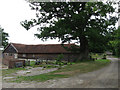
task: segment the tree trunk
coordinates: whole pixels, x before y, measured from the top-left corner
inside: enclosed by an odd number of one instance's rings
[[[81,36],[80,39],[80,55],[78,59],[78,60],[82,61],[87,60],[89,59],[89,55],[88,42],[87,38],[85,36]]]

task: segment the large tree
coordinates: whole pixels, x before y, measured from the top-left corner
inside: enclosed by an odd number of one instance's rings
[[[114,26],[117,20],[117,17],[110,15],[115,12],[115,10],[112,6],[112,3],[110,2],[105,3],[101,2],[31,2],[30,6],[31,6],[32,9],[37,11],[36,13],[37,19],[33,19],[29,21],[25,20],[26,21],[21,22],[21,25],[27,29],[27,30],[34,26],[38,25],[39,26],[38,30],[40,30],[40,33],[36,34],[35,35],[42,40],[46,40],[49,38],[54,39],[58,38],[61,42],[62,40],[62,44],[67,42],[69,43],[74,40],[80,45],[80,48],[76,50],[79,51],[80,55],[79,60],[83,60],[88,59],[89,55],[89,47],[93,46],[93,45],[97,47],[106,45],[107,41],[106,37],[108,33],[112,31],[113,27],[109,27],[112,25]]]
[[[1,26],[0,29],[0,42],[1,40],[0,45],[1,45],[5,47],[8,45],[8,37],[9,37],[8,33],[4,32],[4,30]]]

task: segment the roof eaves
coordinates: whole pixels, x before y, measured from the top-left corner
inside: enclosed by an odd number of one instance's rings
[[[8,48],[11,43],[7,45],[3,51],[4,54],[4,51]]]

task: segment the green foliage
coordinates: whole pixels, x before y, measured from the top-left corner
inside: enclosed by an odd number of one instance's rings
[[[4,30],[1,26],[0,28],[0,39],[2,39],[1,42],[2,40],[2,44],[0,43],[2,46],[6,47],[8,44],[8,37],[9,37],[8,33],[4,32]]]
[[[113,32],[113,40],[109,42],[109,45],[112,47],[113,53],[114,54],[119,57],[120,57],[120,26],[118,29]]]
[[[59,57],[56,58],[56,64],[59,64],[59,66],[62,62],[62,60],[64,56],[65,55],[61,54],[57,56]]]
[[[95,54],[96,58],[98,58],[98,54]]]
[[[62,60],[64,56],[65,55],[61,54],[57,56],[59,57],[56,58],[56,64],[60,65],[59,66],[59,70],[63,64],[62,61]]]
[[[39,25],[37,26],[41,26],[37,29],[41,32],[34,35],[36,36],[42,40],[47,40],[48,38],[53,39],[59,38],[58,39],[63,43],[69,42],[67,43],[69,43],[74,40],[76,41],[76,43],[80,44],[80,48],[77,48],[78,51],[80,51],[80,53],[83,53],[81,59],[87,59],[88,57],[88,48],[89,46],[89,50],[93,52],[102,52],[104,51],[108,41],[108,35],[113,29],[115,27],[110,27],[111,25],[115,26],[116,20],[117,22],[117,17],[115,16],[109,15],[115,12],[115,10],[112,6],[113,3],[111,2],[104,3],[102,2],[54,2],[50,3],[46,2],[42,2],[34,3],[34,2],[30,4],[32,9],[37,11],[36,15],[37,17],[37,19],[33,19],[30,21],[24,20],[26,21],[21,22],[21,25],[27,29],[27,30],[34,26]]]
[[[30,61],[30,66],[34,66],[35,65],[35,61]]]
[[[106,54],[102,53],[90,53],[91,58],[96,60],[100,58],[102,59],[102,58],[106,57]]]
[[[106,59],[106,54],[103,54],[103,58],[101,59]]]

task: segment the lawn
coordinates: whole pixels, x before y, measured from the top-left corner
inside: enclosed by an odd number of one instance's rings
[[[13,80],[13,82],[17,82],[28,81],[38,81],[39,82],[48,80],[52,79],[61,78],[69,77],[77,74],[90,72],[101,68],[109,64],[110,62],[110,60],[100,59],[98,60],[86,62],[82,62],[76,63],[72,65],[68,65],[62,68],[52,72],[46,74],[42,74],[33,76],[20,76],[15,79],[17,80]]]

